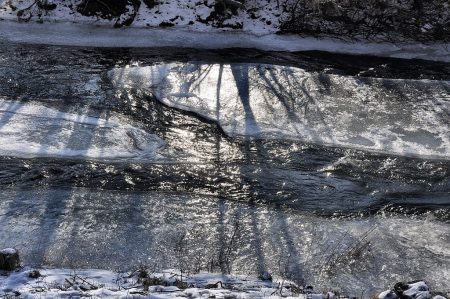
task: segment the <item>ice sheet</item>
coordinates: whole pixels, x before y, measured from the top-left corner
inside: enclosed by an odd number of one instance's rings
[[[0,100],[0,155],[5,155],[25,157],[59,156],[101,159],[119,159],[123,158],[145,160],[154,160],[162,158],[161,151],[164,146],[164,142],[156,136],[140,128],[131,125],[131,121],[117,117],[93,116],[85,115],[80,112],[74,113],[62,112],[39,104],[4,100]]]
[[[450,83],[445,81],[367,78],[310,72],[294,67],[259,64],[227,64],[176,63],[141,67],[115,68],[108,73],[113,83],[117,88],[136,88],[152,93],[161,101],[170,106],[194,112],[204,117],[216,121],[229,136],[257,137],[281,139],[296,139],[311,143],[360,149],[391,154],[446,159],[450,159]]]

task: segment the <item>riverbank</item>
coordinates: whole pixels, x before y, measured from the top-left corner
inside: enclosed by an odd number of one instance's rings
[[[200,32],[221,31],[240,31],[252,34],[261,35],[276,33],[281,34],[291,33],[303,36],[330,37],[358,40],[387,41],[396,42],[401,41],[450,42],[448,26],[450,18],[448,2],[441,0],[424,1],[420,0],[390,1],[379,0],[368,3],[365,1],[299,0],[212,0],[198,1],[194,0],[178,1],[146,0],[118,0],[108,3],[98,0],[7,0],[0,3],[0,18],[18,20],[24,22],[51,22],[55,21],[88,22],[117,27],[143,27],[182,28]]]
[[[268,51],[326,51],[332,53],[354,54],[413,59],[420,59],[450,62],[450,45],[447,32],[441,32],[442,38],[422,37],[427,31],[438,30],[428,23],[417,29],[422,34],[416,34],[417,38],[403,38],[397,34],[396,38],[388,38],[379,34],[370,37],[355,29],[353,33],[339,33],[340,28],[346,24],[335,24],[336,33],[329,29],[334,25],[324,16],[315,16],[318,22],[327,20],[327,24],[301,24],[293,25],[293,11],[289,7],[289,1],[247,1],[244,6],[233,10],[229,7],[219,14],[216,1],[196,2],[192,0],[180,2],[149,1],[155,5],[140,4],[139,0],[129,0],[117,1],[116,7],[92,5],[98,1],[81,1],[67,0],[55,2],[49,1],[22,1],[8,0],[0,4],[0,39],[15,42],[76,46],[107,47],[175,47],[209,49],[238,48],[253,48]],[[444,13],[437,21],[445,23],[449,16]],[[328,34],[320,34],[319,30],[327,30]],[[305,7],[301,13],[309,11]],[[395,30],[389,29],[385,34]],[[313,15],[318,13],[312,10]]]
[[[344,298],[369,298],[392,299],[400,297],[418,299],[445,299],[444,294],[431,291],[425,282],[397,283],[392,289],[373,294],[342,294],[331,290],[325,293],[317,293],[312,286],[299,286],[292,282],[280,279],[274,281],[268,273],[265,277],[217,274],[204,272],[196,274],[188,274],[175,270],[166,270],[159,273],[151,272],[147,268],[142,267],[134,271],[118,273],[104,270],[47,269],[38,269],[24,268],[15,272],[0,274],[0,295],[5,297],[36,298],[92,297],[99,298],[194,298],[288,298],[321,299]]]

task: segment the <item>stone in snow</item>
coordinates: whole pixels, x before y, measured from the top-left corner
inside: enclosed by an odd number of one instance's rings
[[[393,291],[392,290],[389,290],[385,291],[379,294],[378,298],[381,299],[396,299],[398,298],[397,294]]]
[[[17,250],[12,248],[5,248],[7,249],[0,250],[0,270],[10,271],[14,270],[19,267],[20,263],[19,254]]]
[[[421,281],[417,282],[408,284],[408,289],[404,290],[402,296],[402,297],[406,298],[419,299],[429,299],[432,297],[428,287],[425,282]]]
[[[405,299],[446,299],[445,297],[438,295],[433,297],[426,283],[422,281],[417,282],[409,283],[400,282],[396,283],[393,290],[388,290],[383,292],[378,295],[378,299],[396,299],[400,298]]]

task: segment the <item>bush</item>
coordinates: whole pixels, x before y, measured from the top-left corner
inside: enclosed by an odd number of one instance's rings
[[[450,16],[448,0],[433,0],[429,1],[417,0],[375,0],[371,1],[361,0],[292,0],[287,5],[290,16],[281,26],[281,33],[288,33],[337,36],[353,38],[366,38],[396,40],[449,41]]]

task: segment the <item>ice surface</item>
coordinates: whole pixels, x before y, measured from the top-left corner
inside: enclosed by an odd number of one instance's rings
[[[161,151],[165,143],[158,137],[132,125],[132,121],[112,116],[92,116],[86,115],[81,112],[68,113],[45,107],[41,104],[5,100],[0,99],[0,155],[27,157],[58,156],[100,159],[119,159],[123,158],[145,160],[162,159]]]
[[[450,122],[449,118],[450,104],[450,82],[445,81],[367,78],[310,72],[294,67],[258,64],[229,64],[176,63],[141,67],[116,68],[108,73],[117,88],[136,88],[152,93],[162,102],[173,107],[195,112],[202,116],[215,121],[231,136],[260,137],[282,139],[296,139],[312,143],[361,149],[391,154],[450,159]]]
[[[107,26],[97,26],[84,22],[79,24],[60,22],[61,23],[23,24],[11,21],[0,21],[0,41],[4,40],[10,42],[59,45],[101,47],[172,47],[209,49],[232,48],[238,47],[245,48],[255,48],[268,51],[308,51],[313,50],[352,54],[366,54],[386,57],[413,58],[450,62],[450,54],[448,50],[448,44],[432,44],[428,45],[417,43],[400,43],[396,44],[367,42],[350,42],[334,39],[320,39],[309,37],[270,34],[259,36],[243,32],[221,32],[193,31],[181,28],[174,29],[142,28],[134,28],[114,29]]]

